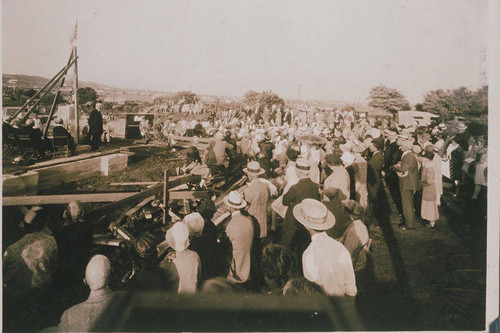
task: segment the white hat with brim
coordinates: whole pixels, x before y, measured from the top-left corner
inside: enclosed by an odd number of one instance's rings
[[[310,170],[310,164],[308,160],[304,158],[300,158],[296,160],[296,164],[295,166],[296,172],[299,172],[304,174],[308,174]]]
[[[244,172],[248,174],[259,175],[261,175],[266,172],[265,171],[264,169],[260,167],[260,163],[256,161],[252,161],[248,163],[246,168],[243,169]]]
[[[231,191],[223,200],[226,205],[233,208],[238,209],[244,208],[246,206],[246,202],[242,197],[242,196],[239,192],[235,191]]]
[[[293,209],[293,214],[296,220],[302,224],[306,227],[313,230],[327,230],[331,228],[335,225],[335,219],[334,215],[330,212],[324,204],[317,200],[313,199],[304,199],[301,203],[297,204]]]

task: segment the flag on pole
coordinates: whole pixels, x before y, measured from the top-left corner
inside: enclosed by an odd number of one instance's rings
[[[76,21],[73,31],[71,35],[71,42],[70,40],[71,45],[75,45],[76,42],[78,37],[78,21]]]

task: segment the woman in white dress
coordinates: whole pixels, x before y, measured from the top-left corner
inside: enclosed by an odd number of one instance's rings
[[[439,219],[439,214],[437,202],[437,194],[435,186],[435,171],[433,165],[434,153],[430,149],[426,149],[422,155],[422,168],[421,175],[422,193],[421,216],[422,219],[430,222],[426,225],[431,228],[435,228],[435,221]]]

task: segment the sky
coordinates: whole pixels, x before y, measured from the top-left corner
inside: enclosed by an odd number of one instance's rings
[[[80,80],[97,82],[116,87],[174,91],[189,89],[196,93],[231,96],[241,96],[248,90],[272,90],[285,98],[297,98],[300,89],[300,98],[356,102],[366,102],[371,88],[381,84],[400,90],[412,104],[420,102],[426,92],[437,88],[448,89],[464,86],[474,89],[486,83],[487,59],[487,0],[290,0],[286,1],[174,0],[87,0],[2,0],[2,73],[25,74],[52,77],[65,65],[71,50],[70,39],[75,23],[78,19],[78,67]]]

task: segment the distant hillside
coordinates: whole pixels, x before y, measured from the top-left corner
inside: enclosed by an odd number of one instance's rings
[[[43,87],[50,79],[43,77],[39,76],[16,74],[2,74],[2,84],[7,85],[9,80],[17,80],[16,87],[26,88]],[[79,81],[79,88],[90,87],[96,90],[101,89],[110,89],[110,87],[100,83],[92,82]]]

